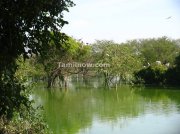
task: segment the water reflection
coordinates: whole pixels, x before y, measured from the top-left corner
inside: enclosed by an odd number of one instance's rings
[[[44,105],[45,111],[45,115],[50,128],[52,129],[54,133],[61,134],[84,134],[88,133],[93,134],[101,134],[99,133],[108,134],[121,134],[119,133],[128,134],[140,134],[144,134],[146,130],[148,134],[171,134],[179,134],[180,116],[180,90],[150,89],[146,89],[134,88],[127,86],[122,86],[117,88],[119,89],[104,90],[104,88],[98,88],[82,87],[78,86],[75,90],[62,91],[58,90],[52,90],[50,91],[37,89],[35,93],[37,99],[39,96],[41,99],[41,104]]]

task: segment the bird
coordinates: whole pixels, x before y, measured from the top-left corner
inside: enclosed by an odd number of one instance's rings
[[[165,19],[171,19],[173,17],[171,16],[170,16]]]

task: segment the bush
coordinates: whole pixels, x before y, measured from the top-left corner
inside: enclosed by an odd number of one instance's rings
[[[179,86],[180,84],[180,55],[176,57],[174,64],[172,67],[167,69],[165,66],[161,65],[156,65],[152,66],[142,69],[139,71],[135,73],[135,83],[137,84],[141,83],[142,84],[161,85],[165,84],[166,85],[172,85]]]
[[[24,87],[17,78],[12,75],[14,74],[8,73],[9,71],[5,71],[7,72],[0,76],[0,89],[1,93],[0,98],[0,134],[19,134],[17,133],[26,134],[24,133],[33,134],[40,134],[49,133],[48,128],[44,121],[42,116],[40,116],[39,112],[40,114],[39,108],[37,109],[33,108],[32,103],[34,102],[29,100],[30,90]]]
[[[5,117],[6,116],[1,116],[0,119],[0,134],[43,134],[50,133],[47,126],[44,121],[41,115],[37,113],[35,109],[31,109],[30,111],[23,111],[23,113],[14,113],[14,115],[13,119],[10,120]]]
[[[166,75],[166,83],[169,85],[173,85],[177,83],[177,79],[173,76],[176,76],[176,72],[174,68],[169,68],[171,69],[168,69],[165,75]]]
[[[166,83],[169,85],[180,85],[180,55],[176,57],[175,62],[175,66],[171,68],[169,68],[165,74],[166,79]]]
[[[161,65],[154,65],[156,66],[152,66],[145,68],[144,68],[139,71],[135,73],[135,83],[139,83],[151,85],[161,85],[165,83],[165,73],[167,69],[165,66]]]
[[[43,134],[50,133],[50,132],[47,125],[46,124],[42,115],[41,116],[42,111],[42,107],[37,107],[35,108],[32,106],[33,102],[28,99],[25,101],[28,101],[24,104],[19,100],[21,103],[22,104],[18,105],[18,111],[14,105],[13,107],[14,103],[11,107],[13,108],[8,108],[4,114],[1,114],[0,119],[0,134],[39,134]],[[29,98],[28,97],[30,93],[30,90],[27,89],[22,92],[21,90],[21,94],[24,98],[22,100],[25,98]],[[8,107],[9,104],[7,102],[6,106]],[[18,101],[18,99],[16,100]],[[18,104],[18,102],[16,103]],[[9,115],[10,113],[10,117]],[[6,114],[7,113],[9,114]]]

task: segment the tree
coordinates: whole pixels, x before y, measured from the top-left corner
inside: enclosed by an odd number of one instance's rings
[[[37,57],[37,61],[44,66],[44,71],[46,72],[48,80],[48,87],[50,87],[55,84],[54,83],[57,77],[58,79],[59,77],[59,82],[63,83],[63,86],[64,84],[66,89],[67,85],[67,78],[69,75],[81,73],[84,71],[82,68],[78,67],[71,67],[70,63],[71,64],[78,62],[87,62],[87,60],[90,56],[91,49],[90,46],[85,45],[81,42],[70,37],[68,37],[66,41],[62,44],[62,48],[60,50],[56,48],[55,44],[52,41],[49,48],[47,51],[46,50],[44,56]],[[69,67],[60,67],[66,64],[69,64]],[[62,88],[62,83],[61,86]]]
[[[39,80],[43,80],[45,79],[45,75],[46,75],[44,71],[43,65],[38,63],[36,59],[36,57],[34,54],[30,59],[27,59],[24,61],[21,55],[19,59],[18,57],[17,63],[18,65],[18,69],[15,74],[15,76],[21,81],[23,82],[21,83],[26,85],[33,82],[37,82]]]
[[[21,0],[10,1],[12,0],[2,0],[0,3],[0,31],[0,55],[1,53],[0,60],[2,65],[0,70],[2,70],[16,59],[19,55],[23,54],[24,58],[27,58],[28,54],[36,53],[41,53],[49,44],[47,43],[53,40],[58,47],[60,47],[60,43],[64,41],[65,34],[59,34],[59,30],[68,22],[63,19],[63,12],[68,11],[68,7],[73,6],[73,2],[70,0],[27,0],[19,1]]]
[[[167,67],[163,65],[153,65],[155,66],[150,66],[146,68],[144,68],[140,70],[137,72],[135,72],[135,79],[136,77],[135,83],[139,84],[152,85],[164,85],[165,83],[166,77],[165,79],[165,74],[167,70]]]
[[[65,41],[66,37],[65,34],[59,32],[64,25],[68,23],[68,22],[64,20],[63,15],[64,11],[68,11],[68,8],[73,6],[75,4],[70,0],[1,0],[0,3],[0,94],[0,116],[4,115],[11,119],[14,111],[20,111],[21,104],[22,105],[29,107],[29,101],[26,95],[23,95],[22,92],[25,88],[21,84],[15,76],[15,73],[18,67],[16,61],[19,56],[23,55],[24,59],[28,58],[31,54],[39,54],[43,55],[45,50],[49,48],[49,42],[54,42],[54,43],[58,49],[61,49],[61,44]]]
[[[180,83],[180,54],[175,58],[174,65],[176,65],[168,69],[165,75],[166,75],[166,83],[169,85],[180,85],[179,81]]]
[[[144,59],[145,61],[145,65],[147,65],[147,63],[153,63],[157,61],[160,61],[165,64],[166,63],[170,63],[172,64],[174,59],[177,55],[177,51],[178,52],[180,51],[180,47],[178,46],[174,40],[171,40],[166,37],[162,37],[162,38],[153,39],[149,39],[141,40],[139,41],[140,47],[139,52]]]
[[[127,44],[118,44],[111,41],[101,40],[103,41],[97,41],[94,45],[93,43],[93,48],[94,54],[93,54],[95,58],[97,63],[105,64],[104,63],[111,65],[110,66],[110,67],[103,68],[99,68],[99,72],[103,73],[105,78],[105,84],[107,84],[115,78],[121,79],[119,80],[122,81],[126,81],[130,82],[130,79],[132,79],[133,73],[134,71],[138,70],[141,66],[141,61],[139,57],[131,46]]]

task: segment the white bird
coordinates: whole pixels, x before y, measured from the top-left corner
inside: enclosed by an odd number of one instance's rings
[[[161,61],[156,61],[157,66],[158,65],[161,65]]]

